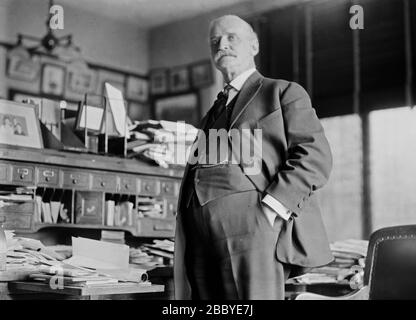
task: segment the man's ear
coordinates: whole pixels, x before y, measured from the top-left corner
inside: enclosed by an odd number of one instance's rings
[[[251,43],[252,52],[253,56],[256,56],[259,52],[259,42],[257,38],[256,38],[252,40]]]

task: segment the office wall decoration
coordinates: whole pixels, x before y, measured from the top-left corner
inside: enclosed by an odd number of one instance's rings
[[[167,93],[168,82],[167,75],[168,74],[167,69],[155,69],[150,72],[150,90],[152,95],[159,95]]]
[[[148,82],[146,79],[133,76],[129,76],[127,79],[127,83],[126,98],[128,99],[135,100],[141,102],[146,102],[148,99]]]
[[[30,82],[34,80],[39,77],[40,69],[41,64],[40,64],[39,60],[32,57],[26,57],[19,55],[12,55],[8,57],[7,68],[7,74],[8,78],[17,80]]]
[[[181,92],[188,91],[190,87],[189,74],[188,67],[186,66],[182,66],[178,67],[175,67],[169,70],[169,86],[170,92],[175,93]]]
[[[42,71],[41,89],[42,93],[50,96],[62,96],[64,92],[65,86],[65,67],[57,64],[44,63]]]
[[[67,70],[66,77],[67,91],[83,95],[86,93],[90,93],[95,92],[97,81],[97,75],[93,70],[86,68],[68,67]]]
[[[197,126],[199,122],[200,118],[200,109],[198,95],[194,92],[188,93],[159,98],[155,100],[154,105],[155,116],[157,120],[182,121]]]
[[[135,101],[130,101],[128,104],[128,117],[133,121],[138,120],[136,121],[140,121],[147,120],[151,118],[151,110],[149,104],[137,102]]]
[[[191,65],[191,77],[192,87],[195,88],[200,88],[208,86],[212,84],[213,84],[213,72],[211,62],[210,60],[205,60]]]
[[[8,144],[27,147],[38,148],[43,148],[43,144],[39,121],[36,114],[36,107],[31,104],[18,103],[7,100],[0,100],[0,144]]]

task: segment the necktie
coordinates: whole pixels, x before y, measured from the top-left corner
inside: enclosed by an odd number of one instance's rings
[[[211,110],[211,114],[210,115],[208,123],[207,121],[207,126],[205,127],[205,131],[209,129],[218,118],[223,112],[226,107],[229,91],[233,88],[232,86],[227,84],[223,91],[219,92],[217,96],[217,98]],[[229,115],[227,111],[226,116]],[[228,118],[227,121],[228,123]]]

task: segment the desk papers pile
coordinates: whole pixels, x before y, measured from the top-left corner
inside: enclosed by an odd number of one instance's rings
[[[197,136],[198,130],[193,126],[188,124],[162,120],[158,121],[154,120],[149,120],[145,121],[135,121],[133,125],[129,127],[129,139],[127,145],[128,157],[133,158],[138,158],[157,163],[160,166],[167,168],[171,165],[185,166],[190,148]]]
[[[171,265],[173,264],[174,242],[170,240],[164,239],[166,240],[153,240],[153,244],[143,244],[138,248],[130,248],[130,263],[138,265],[147,268],[156,266]]]
[[[330,244],[331,251],[334,257],[334,261],[325,266],[311,269],[309,272],[303,275],[289,279],[287,283],[315,284],[316,283],[347,283],[352,277],[358,273],[363,273],[365,265],[365,260],[367,253],[368,245],[368,241],[352,239],[338,241]]]
[[[97,286],[122,282],[131,282],[140,283],[140,285],[152,285],[148,280],[148,276],[145,270],[129,267],[129,248],[128,246],[83,238],[72,238],[72,257],[66,260],[66,256],[55,251],[51,248],[45,246],[38,240],[19,237],[15,237],[14,231],[5,230],[7,246],[6,272],[9,274],[19,272],[20,278],[14,278],[8,280],[25,280],[29,279],[50,284],[61,281],[63,285],[80,286]]]

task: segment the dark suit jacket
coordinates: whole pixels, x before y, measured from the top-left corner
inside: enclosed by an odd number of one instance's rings
[[[266,78],[256,71],[247,79],[240,92],[233,110],[231,120],[231,128],[239,128],[262,129],[262,169],[260,174],[252,175],[247,171],[247,175],[259,191],[269,194],[278,200],[294,213],[295,218],[285,223],[278,240],[276,251],[277,258],[280,262],[300,267],[314,267],[327,264],[333,259],[328,242],[315,192],[325,184],[328,179],[332,166],[332,155],[322,127],[311,104],[309,96],[301,86],[293,82]],[[181,210],[179,209],[177,217],[174,270],[176,299],[190,299],[190,288],[186,276],[184,261],[185,239],[182,222]],[[183,196],[181,191],[179,198],[178,208],[180,207]],[[201,129],[205,126],[207,116],[201,122]],[[201,189],[198,194],[208,194]],[[185,170],[185,178],[188,173],[188,166]],[[196,185],[195,188],[204,187]]]

